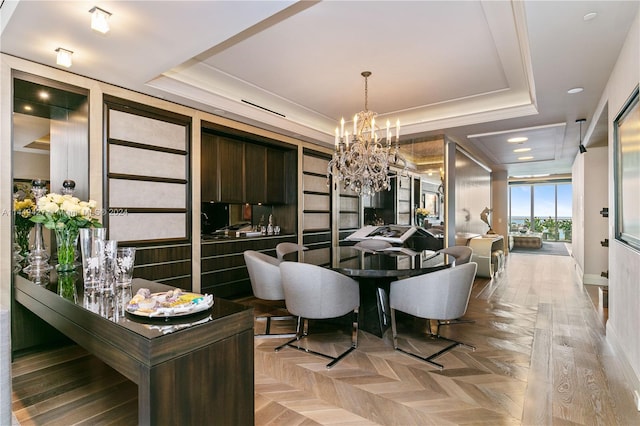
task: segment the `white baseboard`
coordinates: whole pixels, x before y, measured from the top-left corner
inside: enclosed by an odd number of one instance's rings
[[[606,331],[606,340],[612,347],[616,360],[620,363],[622,375],[625,382],[629,387],[630,396],[635,391],[640,391],[640,377],[635,372],[632,366],[629,362],[624,349],[623,348],[613,326],[611,326],[611,322],[607,320]]]

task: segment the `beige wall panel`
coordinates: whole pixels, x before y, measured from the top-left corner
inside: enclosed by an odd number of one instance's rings
[[[184,126],[153,119],[115,110],[110,110],[110,122],[109,137],[115,139],[133,142],[153,146],[182,150],[186,150],[186,131]]]
[[[404,214],[398,214],[397,220],[397,224],[402,225],[411,225],[411,215],[406,213],[402,213]]]
[[[303,207],[304,210],[323,210],[330,211],[330,198],[329,196],[313,194],[304,194]]]
[[[339,217],[339,229],[355,228],[359,228],[359,214],[355,213],[341,213]]]
[[[327,185],[326,177],[322,177],[307,175],[305,175],[303,179],[303,191],[308,191],[326,193],[328,194],[330,189]]]
[[[109,206],[114,207],[147,208],[186,208],[186,199],[187,186],[183,184],[115,179],[109,179]]]
[[[330,263],[330,248],[322,248],[320,249],[311,249],[304,252],[304,262],[317,265],[322,265]]]
[[[324,229],[328,229],[330,226],[330,215],[327,213],[305,213],[303,216],[303,230]]]
[[[341,197],[340,200],[340,210],[357,211],[358,211],[359,207],[359,198]]]
[[[109,150],[109,172],[135,175],[161,177],[167,178],[186,179],[186,156],[180,155],[146,150],[116,145],[110,145]]]
[[[315,173],[322,174],[326,175],[327,172],[328,160],[311,156],[304,155],[303,160],[303,171]]]
[[[113,214],[109,215],[109,221],[108,230],[109,238],[121,241],[153,240],[175,238],[186,238],[186,227],[187,215],[183,213],[131,213],[120,215]]]

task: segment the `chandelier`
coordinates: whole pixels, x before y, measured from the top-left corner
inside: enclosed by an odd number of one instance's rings
[[[336,128],[335,137],[335,150],[332,160],[328,163],[327,176],[328,184],[331,174],[343,183],[345,189],[350,189],[359,195],[363,193],[369,195],[384,190],[390,189],[390,183],[389,166],[394,165],[406,169],[406,162],[399,152],[398,147],[400,124],[398,119],[395,128],[395,144],[392,144],[390,122],[386,121],[386,138],[379,137],[379,131],[375,121],[376,113],[368,110],[368,78],[372,75],[368,70],[361,73],[365,80],[365,108],[354,116],[353,127],[353,134],[351,140],[349,133],[344,131],[344,117],[341,121],[340,128]]]

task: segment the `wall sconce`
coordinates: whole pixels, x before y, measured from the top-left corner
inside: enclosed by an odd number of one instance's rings
[[[61,66],[63,66],[69,68],[72,64],[72,57],[73,51],[71,51],[60,47],[55,50],[57,52],[57,56],[56,63]]]
[[[581,130],[583,121],[584,122],[586,122],[586,119],[582,118],[575,121],[580,124],[580,135],[579,150],[580,154],[583,154],[587,152],[587,150],[582,143],[582,130]]]
[[[110,30],[109,24],[109,20],[111,13],[104,10],[98,7],[94,7],[88,11],[92,13],[91,22],[91,26],[92,30],[105,34]]]

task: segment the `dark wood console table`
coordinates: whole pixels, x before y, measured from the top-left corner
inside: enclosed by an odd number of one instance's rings
[[[113,368],[138,385],[138,417],[140,425],[217,424],[237,425],[254,423],[254,386],[253,315],[251,309],[223,299],[216,298],[213,307],[206,312],[178,320],[145,322],[123,315],[116,298],[91,298],[82,294],[82,281],[76,282],[77,300],[69,300],[57,294],[55,281],[45,287],[36,285],[24,277],[17,274],[14,278],[16,301]],[[149,288],[152,292],[167,291],[173,287],[136,278],[133,283],[133,294],[140,288]]]

